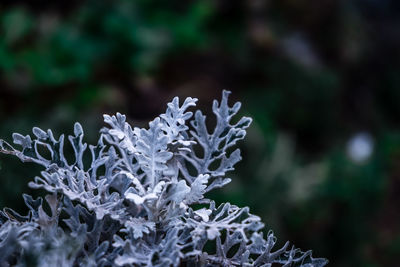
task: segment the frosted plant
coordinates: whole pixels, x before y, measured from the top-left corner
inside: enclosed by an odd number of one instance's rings
[[[241,158],[239,149],[233,149],[237,142],[244,138],[252,119],[243,116],[236,124],[231,121],[240,109],[240,103],[228,106],[228,92],[224,90],[221,102],[214,101],[212,109],[216,117],[216,125],[213,130],[206,126],[206,117],[199,110],[194,114],[187,110],[196,105],[197,99],[188,97],[181,105],[177,96],[168,104],[166,112],[153,120],[146,129],[132,128],[126,121],[126,117],[118,113],[113,116],[103,115],[107,127],[102,129],[96,145],[89,145],[83,142],[84,133],[80,123],[75,123],[74,134],[67,138],[74,151],[74,161],[67,160],[64,154],[65,135],[56,138],[50,130],[45,131],[33,127],[33,136],[13,134],[14,144],[20,146],[20,150],[0,139],[0,152],[17,156],[22,162],[33,162],[43,166],[41,175],[28,184],[31,188],[43,189],[49,193],[45,199],[34,199],[28,195],[23,196],[29,211],[27,215],[21,215],[7,208],[0,212],[0,266],[204,266],[325,266],[328,260],[311,257],[311,251],[303,252],[286,244],[280,248],[274,248],[277,239],[271,231],[263,239],[263,225],[258,217],[249,213],[249,208],[240,208],[229,203],[218,205],[205,197],[207,192],[224,186],[230,182],[226,175]],[[45,201],[50,209],[43,209]]]

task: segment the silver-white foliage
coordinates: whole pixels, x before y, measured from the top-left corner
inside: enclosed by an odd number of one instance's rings
[[[83,143],[83,129],[79,123],[75,123],[74,134],[67,138],[74,151],[74,158],[71,163],[64,155],[64,135],[55,138],[51,130],[45,131],[33,127],[33,139],[30,135],[13,134],[14,144],[21,146],[19,150],[0,139],[0,152],[14,155],[26,162],[34,162],[44,167],[40,177],[35,177],[29,187],[45,189],[50,194],[46,198],[51,214],[44,212],[42,198],[35,200],[24,194],[24,199],[29,209],[28,215],[23,216],[6,207],[0,214],[0,266],[26,266],[33,263],[26,260],[31,259],[36,266],[258,266],[324,266],[328,262],[324,259],[313,259],[310,251],[302,252],[286,243],[281,249],[274,249],[276,239],[270,231],[265,239],[260,231],[263,227],[259,217],[250,214],[248,208],[242,208],[226,203],[216,207],[214,202],[205,198],[205,194],[230,182],[226,175],[241,158],[239,149],[233,149],[237,142],[244,138],[252,119],[243,117],[235,123],[231,120],[240,110],[240,103],[228,106],[228,92],[224,90],[221,102],[214,101],[212,110],[216,118],[216,126],[212,130],[207,127],[206,118],[201,111],[196,111],[194,116],[188,109],[196,105],[197,99],[188,97],[181,106],[177,97],[168,103],[166,112],[150,122],[148,128],[132,128],[128,123],[125,116],[118,113],[114,116],[104,115],[104,120],[108,127],[102,129],[96,146]],[[89,154],[91,159],[85,159],[85,154]]]

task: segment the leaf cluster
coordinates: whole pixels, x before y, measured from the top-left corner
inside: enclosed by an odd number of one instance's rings
[[[196,105],[197,99],[188,97],[181,105],[177,97],[168,103],[166,112],[150,122],[148,128],[132,128],[125,116],[118,113],[114,116],[104,115],[104,121],[108,126],[100,130],[100,136],[96,145],[89,145],[83,142],[84,133],[80,123],[75,123],[74,134],[67,138],[74,151],[73,162],[64,156],[65,135],[56,138],[51,131],[33,128],[33,137],[16,133],[12,137],[19,150],[4,141],[0,140],[0,152],[14,155],[25,162],[33,162],[42,166],[45,170],[28,185],[36,189],[43,189],[49,193],[45,199],[23,195],[30,212],[25,216],[6,208],[0,212],[0,266],[18,265],[56,266],[261,266],[324,266],[328,262],[324,259],[316,259],[311,256],[311,251],[303,252],[286,243],[282,248],[274,249],[276,239],[271,231],[264,240],[261,230],[263,225],[258,216],[250,214],[248,207],[242,208],[227,203],[217,206],[213,201],[206,198],[205,194],[230,182],[226,175],[241,158],[239,149],[234,148],[237,142],[244,138],[252,119],[243,117],[234,123],[232,119],[240,110],[240,102],[229,107],[228,100],[229,92],[224,91],[220,102],[214,101],[212,109],[216,117],[216,126],[212,130],[207,127],[206,118],[200,110],[193,113],[188,109]],[[90,154],[90,161],[85,160],[85,154]]]

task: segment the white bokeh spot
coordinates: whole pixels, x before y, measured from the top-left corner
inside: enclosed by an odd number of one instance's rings
[[[369,133],[364,132],[360,132],[360,133],[355,134],[349,141],[347,145],[347,153],[349,157],[353,162],[358,163],[362,163],[369,159],[373,152],[374,146],[374,141],[372,137]]]

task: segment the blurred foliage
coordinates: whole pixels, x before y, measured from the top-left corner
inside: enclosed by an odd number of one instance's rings
[[[255,119],[243,148],[243,160],[230,186],[214,198],[243,206],[249,204],[253,213],[261,215],[269,228],[303,248],[314,248],[315,255],[329,258],[332,266],[395,266],[400,248],[400,213],[399,209],[400,171],[400,35],[398,29],[400,22],[400,2],[393,0],[357,0],[323,1],[319,0],[179,1],[110,0],[100,1],[1,1],[0,10],[0,135],[5,138],[13,132],[28,132],[34,126],[72,132],[73,121],[81,121],[87,131],[88,141],[95,140],[96,131],[102,126],[101,114],[120,112],[127,114],[133,124],[141,125],[162,111],[166,103],[175,95],[199,97],[201,104],[209,108],[211,99],[218,98],[223,87],[234,91],[233,97],[242,101],[246,113]],[[17,199],[21,192],[30,192],[25,183],[40,171],[29,169],[4,156],[0,156],[0,205],[22,209],[22,199]],[[348,147],[352,137],[365,132],[372,136],[373,154],[363,161],[356,161],[349,156]]]

